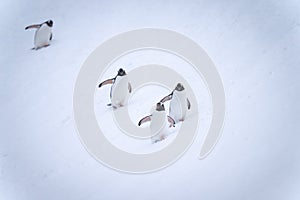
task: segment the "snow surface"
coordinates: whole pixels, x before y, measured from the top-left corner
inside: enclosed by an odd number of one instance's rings
[[[300,198],[300,175],[299,98],[300,84],[298,76],[300,72],[300,2],[295,0],[278,1],[239,1],[235,0],[223,1],[108,1],[18,1],[2,0],[0,8],[0,35],[1,39],[0,80],[0,199],[8,200],[23,199],[179,199],[203,199],[208,200],[231,199],[278,199],[295,200]],[[223,80],[226,94],[226,119],[222,137],[212,153],[204,160],[197,159],[205,133],[209,125],[211,110],[208,96],[201,79],[194,74],[192,68],[171,55],[167,55],[160,52],[140,52],[119,60],[105,73],[104,78],[114,75],[119,65],[124,65],[128,71],[141,64],[154,63],[170,65],[192,83],[191,88],[195,89],[199,106],[200,122],[198,136],[194,143],[182,158],[169,167],[154,173],[135,175],[118,172],[105,167],[90,156],[81,143],[77,134],[73,117],[72,100],[75,81],[82,64],[90,53],[103,42],[113,36],[126,31],[145,27],[162,28],[176,31],[190,37],[205,49],[216,65]],[[153,95],[145,96],[155,90],[160,97],[166,94],[166,89],[155,86],[136,91],[130,101],[129,110],[133,122],[149,112],[149,106],[157,99]],[[54,20],[53,41],[50,47],[32,52],[34,31],[24,31],[26,25],[43,22],[49,19]],[[118,133],[117,131],[104,131],[112,143],[131,152],[151,152],[163,147],[173,140],[176,134],[171,134],[166,141],[153,146],[148,143],[136,143]],[[109,87],[100,90],[95,95],[95,112],[100,122],[106,116],[105,120],[112,122],[109,108],[105,106],[109,101]]]

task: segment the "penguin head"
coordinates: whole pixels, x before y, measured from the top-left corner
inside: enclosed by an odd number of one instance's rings
[[[184,90],[184,88],[182,84],[180,83],[179,82],[176,86],[175,90],[180,91]]]
[[[165,111],[164,104],[162,102],[158,102],[156,105],[156,110],[159,111]]]
[[[52,27],[53,25],[53,21],[51,20],[49,20],[45,22],[49,27]]]
[[[124,69],[120,68],[118,71],[118,76],[122,76],[126,75],[126,73]]]

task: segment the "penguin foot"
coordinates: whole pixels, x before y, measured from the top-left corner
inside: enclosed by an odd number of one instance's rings
[[[160,141],[159,139],[155,139],[157,140],[152,140],[152,144],[154,144]]]
[[[152,142],[153,144],[164,140],[166,139],[166,136],[164,135],[162,136],[160,136],[159,139],[152,139]]]
[[[38,47],[34,47],[30,50],[38,50],[44,47],[47,47],[51,45],[49,44],[45,44],[45,45]]]
[[[112,106],[114,110],[119,108],[119,105],[113,105],[112,103],[111,107]]]

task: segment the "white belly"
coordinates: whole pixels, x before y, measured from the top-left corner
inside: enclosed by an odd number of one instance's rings
[[[150,128],[152,137],[151,138],[152,142],[154,142],[159,141],[163,139],[167,136],[168,132],[168,123],[167,116],[165,111],[154,111],[151,118]]]
[[[118,76],[115,81],[113,85],[112,84],[111,93],[111,100],[112,106],[118,107],[121,105],[125,105],[127,102],[129,95],[128,83],[129,83],[127,75],[120,77]]]
[[[175,121],[176,123],[181,120],[184,120],[187,112],[187,101],[186,92],[185,90],[181,91],[177,91],[175,90],[173,94],[173,96],[170,102],[169,113],[170,117],[172,117]]]
[[[35,48],[39,48],[50,44],[51,28],[49,27],[45,24],[43,24],[35,33],[34,43],[35,47]]]

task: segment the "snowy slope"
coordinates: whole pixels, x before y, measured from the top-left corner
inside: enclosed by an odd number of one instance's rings
[[[296,0],[278,1],[189,1],[159,1],[155,2],[149,1],[85,1],[79,2],[69,1],[13,1],[3,0],[0,6],[0,26],[1,48],[0,67],[0,199],[10,200],[21,199],[211,199],[282,199],[295,200],[300,198],[299,187],[300,183],[299,128],[299,83],[300,17],[300,4]],[[184,34],[200,44],[204,48],[215,63],[223,79],[226,94],[227,106],[226,120],[223,135],[213,152],[204,160],[197,159],[204,133],[209,124],[210,116],[210,107],[209,100],[201,80],[193,74],[192,69],[169,55],[147,52],[120,60],[114,66],[125,65],[129,70],[138,65],[153,62],[164,63],[183,73],[184,77],[193,83],[192,88],[203,88],[196,94],[201,113],[199,134],[192,146],[182,158],[170,167],[154,173],[135,175],[117,172],[102,165],[92,158],[81,144],[77,134],[73,117],[72,100],[75,81],[82,64],[89,54],[100,44],[114,35],[130,30],[144,27],[165,28]],[[33,45],[33,31],[24,31],[25,26],[44,21],[50,19],[54,21],[54,40],[50,47],[36,51],[29,50]],[[134,101],[128,106],[133,121],[144,115],[154,97],[138,91]],[[114,144],[129,151],[154,151],[153,146],[146,144],[135,144],[115,132],[111,139]],[[107,106],[109,88],[104,88],[94,95],[98,119],[110,115]],[[146,88],[150,94],[153,89],[160,95],[165,94],[166,90],[155,88]],[[110,77],[117,70],[111,69],[103,76]],[[150,100],[142,107],[140,102],[145,99]],[[163,149],[163,144],[154,147]]]

